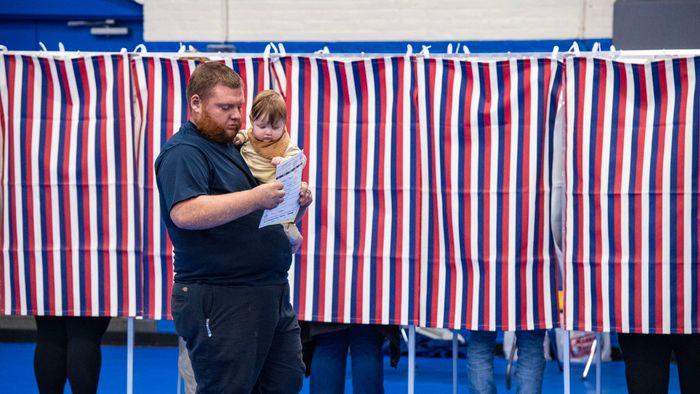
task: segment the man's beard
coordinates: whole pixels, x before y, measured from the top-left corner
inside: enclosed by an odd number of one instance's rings
[[[211,117],[207,111],[203,109],[200,115],[196,122],[197,127],[205,137],[215,142],[224,144],[232,142],[236,132],[240,129],[240,122],[238,122],[233,136],[229,136],[226,130]]]

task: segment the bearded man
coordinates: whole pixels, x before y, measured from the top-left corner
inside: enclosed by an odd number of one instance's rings
[[[174,247],[174,283],[172,295],[172,312],[177,332],[185,341],[199,393],[298,393],[301,389],[305,367],[302,361],[299,327],[290,299],[287,272],[291,263],[290,244],[280,224],[258,228],[263,210],[277,206],[284,198],[283,185],[278,182],[259,184],[232,142],[241,125],[244,96],[240,75],[217,61],[200,64],[191,75],[187,88],[191,117],[164,145],[155,163],[157,184],[160,195],[161,213]],[[300,204],[308,205],[312,196],[305,192],[300,198]]]

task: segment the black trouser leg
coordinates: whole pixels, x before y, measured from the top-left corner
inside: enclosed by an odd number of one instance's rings
[[[671,352],[671,345],[668,335],[642,334],[618,334],[618,338],[622,352],[625,365],[625,371],[627,387],[630,394],[659,394],[668,392],[669,378],[669,367]]]
[[[101,363],[101,341],[110,321],[110,317],[74,317],[67,320],[66,329],[68,340],[67,345],[66,370],[71,389],[74,394],[91,394],[97,392]]]
[[[700,334],[690,334],[688,335],[676,334],[672,336],[673,350],[676,356],[681,392],[683,394],[700,393]]]
[[[66,344],[67,342],[64,317],[41,316],[35,316],[37,327],[37,342],[34,355],[34,370],[39,392],[42,394],[63,394],[66,380]]]

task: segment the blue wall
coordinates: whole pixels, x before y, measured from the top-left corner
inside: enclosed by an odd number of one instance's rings
[[[96,51],[118,51],[124,48],[130,51],[143,42],[143,10],[142,6],[130,0],[59,0],[49,1],[27,0],[0,0],[0,44],[7,46],[11,50],[40,50],[39,41],[43,42],[49,50],[57,50],[59,41],[63,43],[67,50]],[[415,52],[419,52],[423,45],[430,45],[432,53],[445,53],[447,47],[450,42],[443,41],[435,42],[416,41],[410,42],[381,41],[377,42],[283,42],[288,53],[310,53],[327,46],[332,53],[404,53],[409,42],[412,46]],[[504,41],[466,41],[461,44],[467,44],[471,52],[479,53],[488,52],[549,52],[555,44],[563,51],[569,48],[574,40],[508,40]],[[90,32],[90,27],[67,27],[68,21],[79,20],[97,22],[114,18],[116,26],[129,28],[128,36],[93,36]],[[233,42],[238,52],[247,53],[262,53],[268,42]],[[171,52],[178,51],[179,42],[144,42],[150,52],[166,51]],[[590,50],[594,42],[599,41],[606,50],[612,42],[610,38],[578,40],[581,50]],[[184,42],[192,45],[200,51],[206,51],[208,42]]]

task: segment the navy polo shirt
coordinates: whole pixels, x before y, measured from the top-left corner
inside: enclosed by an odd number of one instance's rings
[[[170,211],[176,203],[201,195],[216,195],[247,190],[258,185],[237,149],[231,144],[222,144],[214,142],[202,136],[193,123],[187,122],[163,147],[155,163],[157,185],[160,195],[161,213],[174,247],[175,283],[201,283],[243,286],[261,286],[287,283],[287,272],[291,263],[291,246],[280,224],[257,229],[263,213],[259,210],[220,226],[205,230],[187,230],[177,227],[170,218]]]

